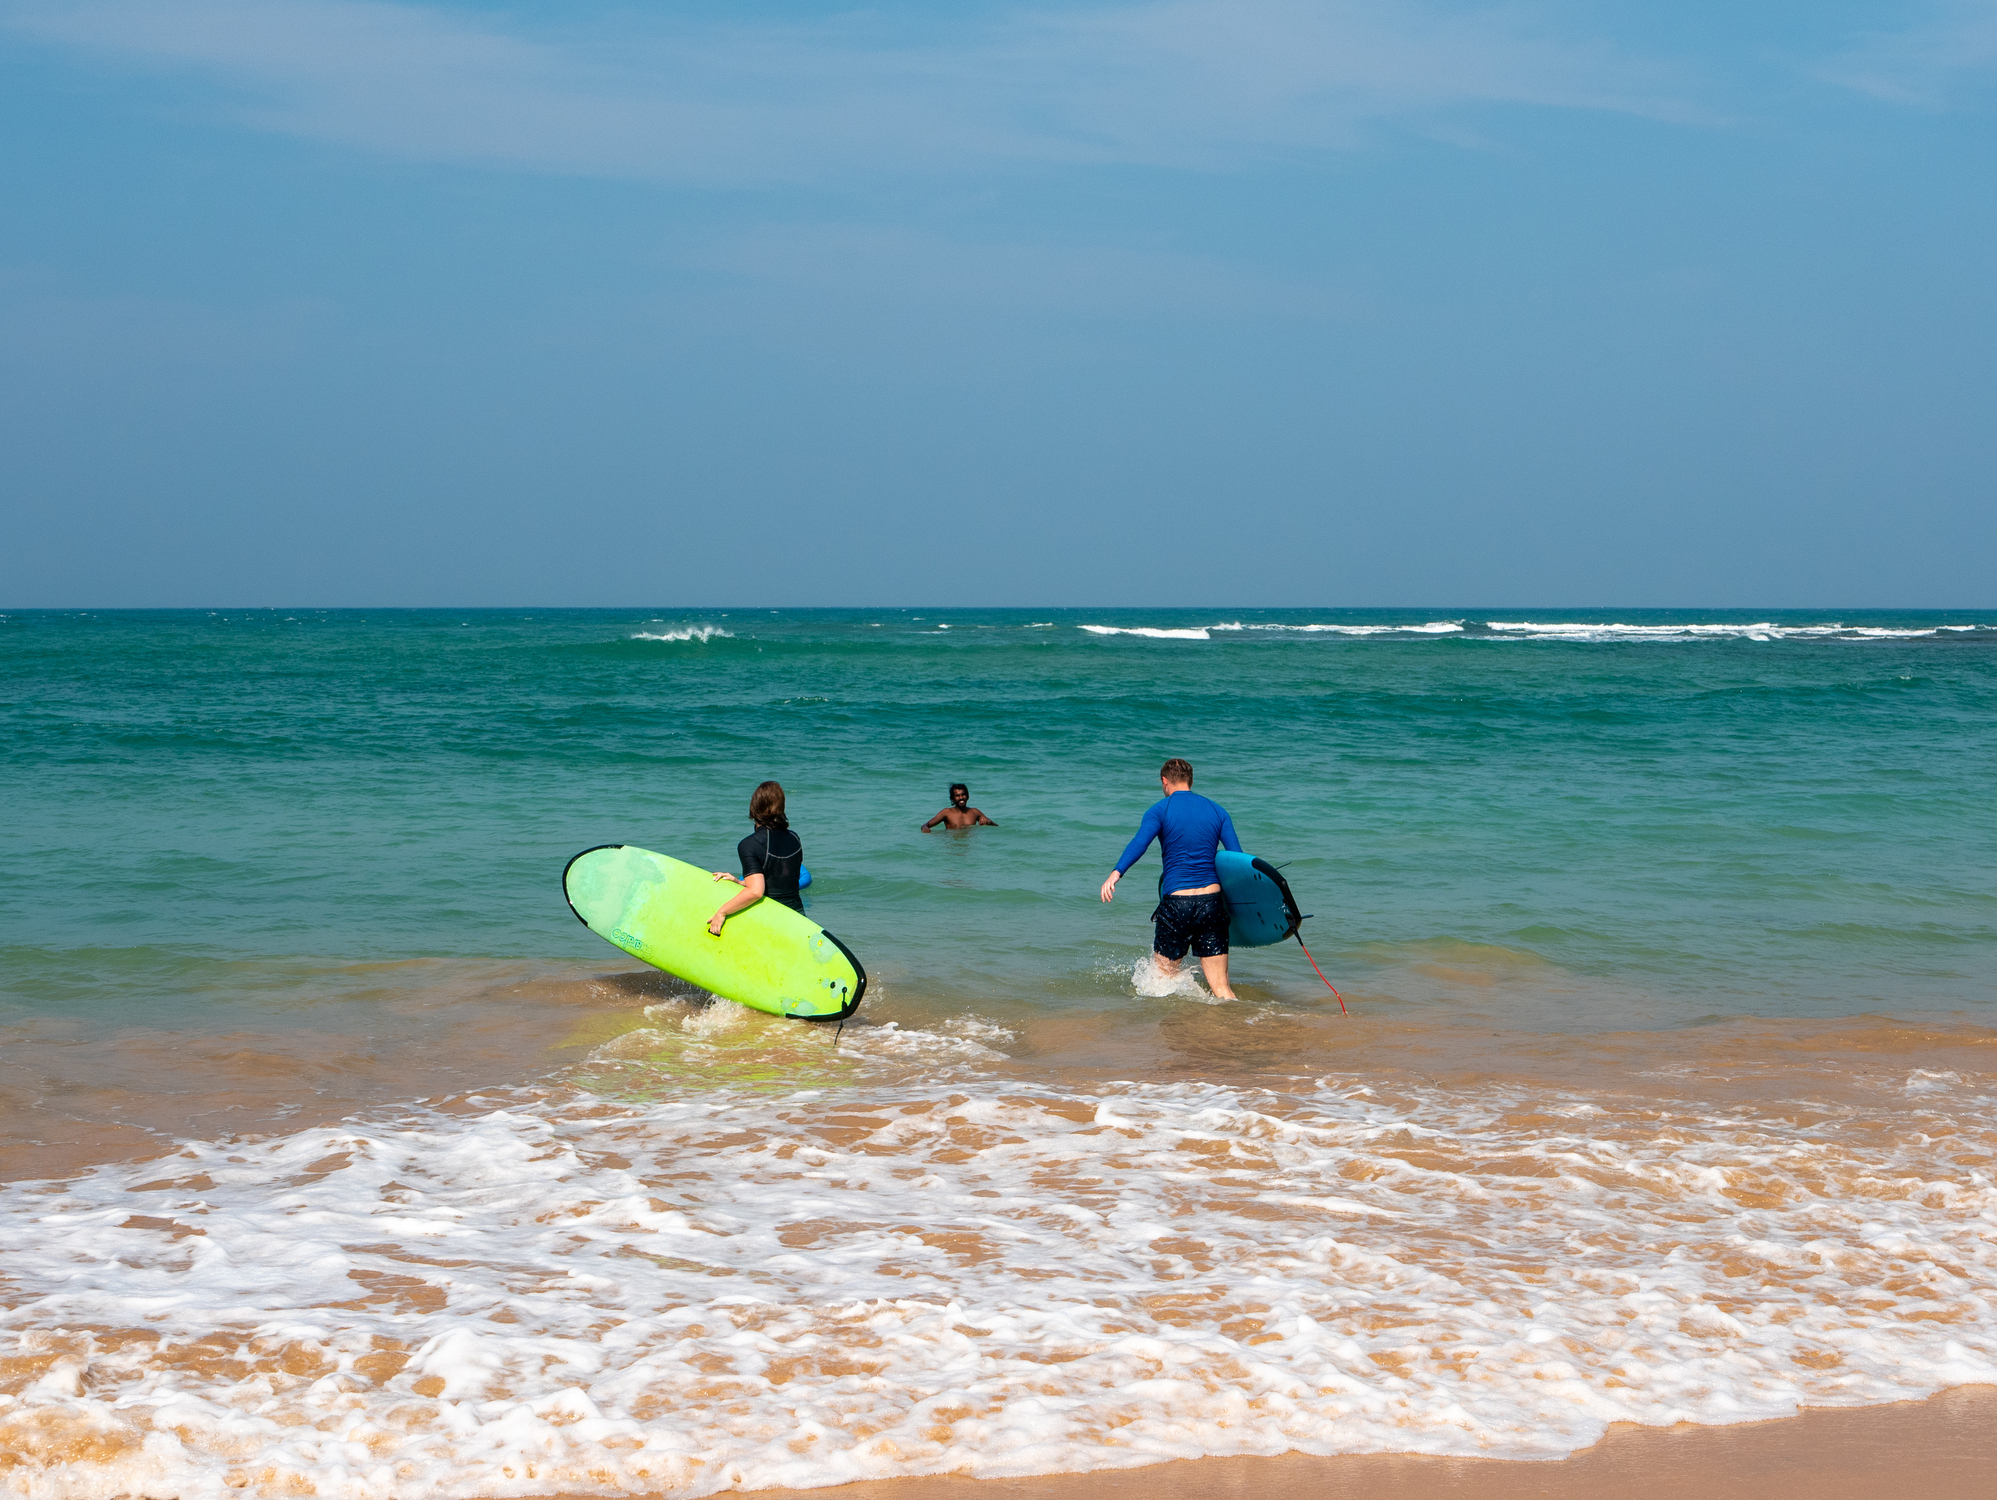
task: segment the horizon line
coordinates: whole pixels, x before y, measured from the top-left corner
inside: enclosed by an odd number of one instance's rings
[[[1626,603],[1556,604],[1546,602],[1527,604],[1213,604],[946,604],[942,603],[801,605],[642,603],[602,605],[586,604],[344,604],[44,605],[0,605],[0,618],[29,613],[174,613],[223,612],[274,613],[278,611],[343,612],[523,613],[533,611],[625,613],[639,611],[795,612],[949,610],[964,612],[1102,611],[1106,612],[1165,611],[1184,613],[1261,613],[1317,610],[1338,612],[1477,613],[1531,610],[1570,613],[1616,610],[1649,612],[1786,613],[1841,611],[1851,613],[1997,613],[1997,605],[1717,604],[1642,604]]]

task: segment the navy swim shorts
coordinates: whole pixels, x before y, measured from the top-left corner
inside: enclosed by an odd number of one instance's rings
[[[1202,895],[1162,897],[1153,915],[1155,926],[1154,949],[1162,957],[1175,961],[1182,960],[1190,949],[1194,955],[1203,958],[1224,955],[1229,951],[1228,937],[1229,917],[1225,901],[1219,893]]]

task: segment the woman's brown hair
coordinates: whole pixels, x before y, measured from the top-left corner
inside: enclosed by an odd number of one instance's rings
[[[756,826],[787,830],[789,826],[785,811],[785,793],[780,784],[772,779],[757,785],[750,802],[750,815]]]

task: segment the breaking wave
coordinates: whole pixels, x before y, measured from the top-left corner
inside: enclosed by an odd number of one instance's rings
[[[1089,624],[1079,626],[1082,631],[1101,636],[1120,636],[1125,635],[1161,639],[1206,640],[1211,639],[1206,628],[1117,627]]]
[[[1784,625],[1771,622],[1655,624],[1495,621],[1486,622],[1485,629],[1495,635],[1516,639],[1598,642],[1623,641],[1687,641],[1711,639],[1741,639],[1764,642],[1788,640],[1838,639],[1849,640],[1910,640],[1977,631],[1979,626],[1946,626],[1915,628],[1882,628],[1829,623],[1806,625]]]
[[[1094,635],[1207,641],[1216,634],[1261,633],[1279,636],[1318,636],[1364,638],[1455,637],[1523,641],[1562,641],[1588,643],[1735,640],[1766,642],[1797,640],[1883,641],[1957,638],[1979,634],[1997,635],[1997,627],[1978,625],[1947,625],[1905,628],[1853,625],[1837,622],[1801,625],[1770,622],[1700,622],[1657,624],[1594,622],[1477,621],[1465,619],[1403,624],[1275,623],[1231,621],[1191,627],[1120,627],[1086,623],[1078,628]]]
[[[719,627],[701,625],[684,627],[658,632],[636,632],[629,639],[668,642],[697,641],[703,643],[716,638],[733,639],[733,633]]]

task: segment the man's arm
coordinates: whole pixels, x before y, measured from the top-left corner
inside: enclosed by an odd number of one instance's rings
[[[1126,847],[1115,866],[1116,872],[1120,876],[1142,857],[1151,843],[1162,831],[1162,809],[1165,804],[1161,801],[1146,810],[1137,833]]]
[[[1161,808],[1165,805],[1161,802],[1147,809],[1136,834],[1126,848],[1110,875],[1103,883],[1100,893],[1103,902],[1112,901],[1116,884],[1122,876],[1144,853],[1153,839],[1158,836],[1162,828]]]
[[[974,816],[975,824],[985,826],[998,826],[994,821],[977,809],[970,809]]]
[[[950,810],[945,808],[921,826],[921,831],[926,832],[930,831],[937,823],[945,820]]]
[[[1220,832],[1222,847],[1231,852],[1239,853],[1244,852],[1231,820],[1231,817],[1223,807]]]

